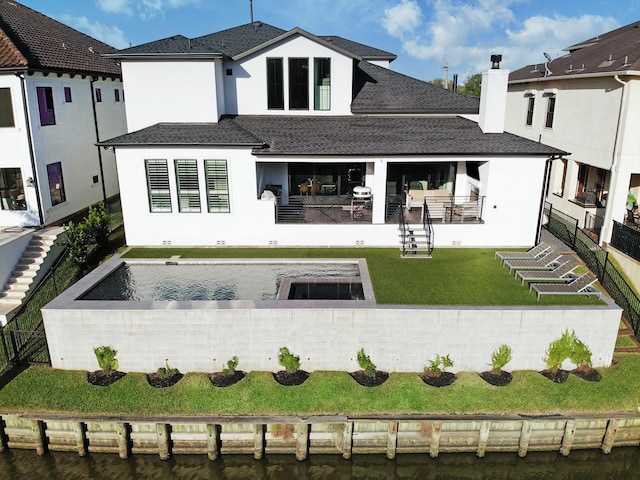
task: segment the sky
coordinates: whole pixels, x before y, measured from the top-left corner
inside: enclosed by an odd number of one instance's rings
[[[487,70],[490,66],[490,56],[497,53],[503,56],[502,68],[513,70],[532,64],[544,62],[544,51],[554,58],[563,54],[563,48],[640,19],[640,0],[253,0],[253,19],[287,30],[297,27],[317,35],[337,35],[396,54],[398,58],[390,65],[393,70],[423,80],[458,76],[460,84],[470,75]],[[251,0],[16,0],[21,3],[119,49],[137,45],[179,34],[193,38],[251,22]]]

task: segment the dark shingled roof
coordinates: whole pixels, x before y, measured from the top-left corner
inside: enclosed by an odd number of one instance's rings
[[[606,74],[611,75],[640,70],[640,22],[636,22],[563,49],[570,53],[553,60],[546,65],[551,73],[545,77],[545,67],[544,58],[538,65],[530,65],[510,73],[509,82],[528,80],[552,79],[560,77],[593,74]]]
[[[121,76],[120,66],[113,60],[104,58],[100,55],[115,52],[114,48],[12,0],[0,0],[0,68],[26,67],[37,70]]]
[[[460,155],[470,156],[479,155],[495,156],[500,155],[546,156],[565,154],[563,151],[507,133],[497,134],[484,134],[476,122],[458,117],[354,116],[236,116],[222,118],[218,124],[159,124],[103,142],[102,145],[123,146],[253,146],[255,155],[333,156]]]
[[[396,59],[396,55],[367,45],[356,42],[337,36],[320,36],[318,37],[341,48],[357,55],[366,60],[385,60],[392,61]]]
[[[421,113],[464,114],[477,114],[479,110],[479,99],[458,94],[432,84],[398,73],[386,68],[363,61],[358,64],[355,74],[355,97],[351,106],[352,113]]]

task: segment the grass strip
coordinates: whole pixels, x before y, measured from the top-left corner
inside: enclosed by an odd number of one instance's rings
[[[326,415],[477,414],[564,414],[610,412],[637,412],[640,387],[640,356],[633,354],[618,354],[616,366],[600,369],[603,379],[599,382],[588,382],[572,375],[565,384],[556,384],[534,371],[515,371],[513,382],[505,387],[490,386],[474,372],[460,372],[454,385],[438,389],[425,384],[416,373],[391,373],[389,380],[379,387],[367,388],[356,383],[347,372],[315,371],[303,385],[285,388],[276,382],[270,372],[249,372],[246,378],[234,386],[219,389],[211,384],[206,373],[188,373],[174,386],[162,390],[149,386],[143,373],[130,373],[109,387],[98,387],[88,384],[85,371],[56,370],[46,367],[30,367],[0,390],[0,410],[4,412],[18,412],[29,411],[121,415]]]
[[[124,258],[169,258],[176,255],[186,258],[366,258],[377,302],[381,304],[475,306],[560,306],[605,305],[599,298],[580,295],[545,295],[538,301],[534,292],[530,292],[527,285],[523,286],[506,267],[501,266],[494,249],[459,248],[437,249],[431,259],[401,259],[399,249],[379,248],[311,248],[305,249],[273,248],[269,249],[253,248],[134,248],[125,253]]]

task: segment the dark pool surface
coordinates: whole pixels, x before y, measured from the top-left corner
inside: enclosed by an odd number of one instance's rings
[[[161,264],[124,263],[87,292],[79,300],[152,301],[185,301],[276,300],[281,282],[285,279],[360,277],[359,265],[352,263],[290,263],[182,264],[168,263]]]
[[[347,461],[340,456],[313,455],[303,462],[296,461],[294,456],[270,455],[259,461],[244,455],[229,455],[210,462],[206,455],[173,457],[165,462],[153,455],[136,455],[127,460],[120,460],[116,454],[92,454],[84,458],[72,453],[54,453],[39,457],[32,451],[11,450],[0,454],[0,480],[53,480],[110,479],[127,480],[131,479],[214,480],[249,480],[260,479],[279,480],[302,479],[324,480],[369,479],[391,480],[395,479],[456,480],[619,480],[640,479],[640,451],[636,448],[617,448],[607,456],[596,450],[574,451],[567,457],[551,452],[534,452],[521,459],[515,454],[488,453],[483,459],[471,454],[442,454],[435,460],[426,455],[398,455],[393,461],[379,455],[358,455]]]

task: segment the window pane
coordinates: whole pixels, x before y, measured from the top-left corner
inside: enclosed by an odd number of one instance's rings
[[[36,87],[38,102],[41,125],[43,126],[55,124],[55,116],[52,89],[51,87]]]
[[[177,183],[179,212],[201,212],[201,207],[198,180],[197,164],[196,160],[175,160],[175,166]]]
[[[65,86],[64,88],[64,92],[65,102],[67,103],[71,103],[72,101],[71,87]]]
[[[26,210],[26,205],[24,187],[20,168],[0,168],[0,209],[5,210]]]
[[[267,61],[267,69],[268,109],[284,109],[284,97],[283,74],[283,60],[280,58],[269,58]]]
[[[533,97],[529,97],[528,100],[528,107],[526,120],[526,124],[527,126],[531,126],[533,122],[533,115],[535,102],[535,98]]]
[[[289,109],[309,109],[309,83],[308,58],[289,58]]]
[[[120,102],[120,93],[119,89],[115,89],[114,92],[114,96],[115,102]]]
[[[9,88],[0,88],[0,127],[15,127],[11,97],[11,92]]]
[[[65,202],[66,198],[63,179],[61,162],[51,164],[47,165],[47,172],[49,187],[51,202],[52,206]]]
[[[208,209],[209,213],[228,213],[230,209],[227,166],[226,160],[205,160],[205,171],[207,195]]]
[[[147,187],[148,191],[150,212],[158,213],[159,212],[171,212],[172,210],[170,194],[169,179],[167,161],[159,159],[145,160],[145,164],[147,179]]]
[[[545,126],[548,128],[552,128],[553,124],[554,115],[556,98],[554,97],[548,97],[548,102],[546,120]]]
[[[102,102],[101,88],[96,88],[95,90],[96,102]]]
[[[314,106],[315,110],[330,110],[331,104],[331,91],[330,58],[314,58]]]

